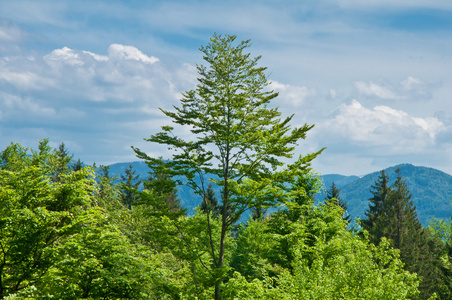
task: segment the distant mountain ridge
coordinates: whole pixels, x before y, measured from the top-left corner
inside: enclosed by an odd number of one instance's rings
[[[390,184],[396,179],[395,169],[400,168],[402,177],[406,180],[409,191],[411,192],[413,201],[416,206],[419,219],[424,226],[428,225],[428,221],[432,216],[438,218],[447,218],[452,216],[452,180],[452,176],[436,169],[408,164],[402,164],[384,169],[390,180]],[[347,202],[348,208],[348,212],[355,218],[364,218],[364,210],[368,209],[368,200],[371,196],[370,190],[381,172],[374,172],[361,177],[355,176],[347,176],[336,174],[328,174],[320,176],[323,183],[324,188],[316,197],[317,201],[322,201],[325,197],[325,191],[330,187],[333,181],[341,190],[340,197]],[[120,174],[124,174],[126,168],[131,164],[141,179],[148,177],[148,168],[145,162],[139,161],[140,162],[120,163],[110,165],[110,171],[111,175],[120,178]],[[185,186],[179,186],[179,196],[181,200],[181,204],[188,209],[189,213],[193,213],[193,209],[200,204],[199,196],[194,194],[190,189]]]
[[[452,185],[452,176],[436,169],[408,164],[402,164],[387,168],[385,170],[390,180],[391,185],[396,179],[396,170],[400,168],[403,179],[406,180],[407,186],[412,195],[413,202],[416,206],[419,219],[424,226],[428,225],[428,220],[433,216],[437,218],[447,218],[452,216]],[[364,212],[368,207],[369,199],[372,195],[370,191],[371,187],[379,177],[381,171],[377,171],[366,175],[362,177],[352,176],[339,177],[340,181],[337,181],[329,175],[322,176],[324,182],[324,186],[327,190],[333,181],[341,189],[340,193],[340,197],[347,202],[349,212],[353,218],[364,218]],[[319,193],[323,200],[325,194]]]

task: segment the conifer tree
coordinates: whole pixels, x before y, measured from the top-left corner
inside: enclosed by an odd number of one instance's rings
[[[70,171],[77,171],[81,170],[84,166],[84,164],[80,159],[79,157],[78,159],[75,163],[71,165],[70,169],[72,170]]]
[[[421,299],[426,299],[434,293],[435,287],[438,283],[439,273],[435,271],[436,267],[436,260],[434,252],[433,242],[426,233],[421,224],[417,216],[416,208],[413,201],[405,180],[402,178],[400,169],[396,169],[396,180],[392,185],[388,186],[389,178],[383,170],[372,189],[373,197],[370,199],[369,208],[365,213],[366,217],[362,222],[363,229],[368,230],[370,239],[376,246],[380,241],[384,237],[391,241],[392,246],[400,250],[400,258],[405,265],[405,269],[411,272],[415,272],[420,275],[423,279],[420,284]]]
[[[121,181],[120,185],[121,195],[121,199],[124,204],[127,208],[131,209],[133,205],[137,202],[138,196],[136,192],[141,183],[141,180],[139,180],[139,174],[135,175],[136,171],[134,170],[132,165],[130,163],[129,168],[125,169],[125,174],[121,174]]]
[[[176,187],[176,183],[166,174],[161,172],[151,172],[146,180],[143,181],[143,185],[144,189],[152,190],[162,204],[155,206],[155,209],[162,209],[162,205],[166,206],[170,213],[178,215],[178,213],[182,215],[186,213],[186,209],[181,205],[180,200],[178,196],[178,191]]]
[[[61,179],[62,175],[68,174],[71,170],[70,169],[70,163],[72,159],[73,155],[70,154],[63,141],[59,146],[58,149],[54,149],[54,154],[51,165],[53,169],[53,173],[52,180],[55,182],[59,182]]]
[[[349,223],[350,223],[351,219],[351,215],[347,213],[347,209],[348,209],[346,201],[341,198],[340,195],[340,189],[336,186],[334,182],[332,182],[332,184],[330,188],[327,192],[325,199],[326,202],[331,202],[333,198],[337,200],[333,202],[335,203],[335,204],[341,207],[344,211],[343,219]]]
[[[97,190],[97,199],[99,206],[106,208],[109,210],[118,210],[125,207],[122,204],[122,195],[119,189],[119,186],[114,182],[118,180],[118,176],[112,177],[110,173],[110,166],[100,165],[97,169],[97,180],[99,188]]]
[[[267,211],[267,209],[262,207],[263,206],[257,206],[259,207],[255,207],[251,208],[251,216],[253,220],[258,221],[263,219]]]
[[[209,183],[207,190],[206,195],[201,203],[201,210],[205,213],[212,212],[214,216],[218,216],[219,214],[220,207],[218,201],[218,199],[215,194],[212,183]]]
[[[390,189],[389,184],[389,177],[386,175],[385,170],[382,170],[378,179],[371,188],[371,192],[373,196],[369,200],[369,208],[365,212],[365,217],[362,221],[362,227],[369,232],[369,240],[377,246],[379,242],[384,235],[384,231],[382,227],[386,221],[382,219],[385,213],[385,207]]]

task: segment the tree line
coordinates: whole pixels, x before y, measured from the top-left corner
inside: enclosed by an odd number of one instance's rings
[[[429,228],[422,228],[401,173],[391,187],[384,172],[371,188],[373,196],[361,226],[350,228],[350,219],[338,188],[333,184],[322,204],[314,205],[314,195],[321,189],[319,180],[310,164],[324,149],[293,158],[296,147],[314,126],[306,124],[296,128],[290,125],[294,115],[284,118],[271,103],[279,94],[269,90],[266,68],[258,65],[260,57],[252,58],[248,50],[251,41],[236,42],[236,36],[215,34],[207,45],[200,48],[207,66],[197,65],[199,75],[197,88],[183,93],[180,106],[171,111],[161,110],[178,126],[188,128],[192,135],[186,139],[176,136],[172,127],[166,126],[145,140],[168,146],[168,158],[151,157],[143,150],[132,147],[138,157],[147,163],[149,170],[148,178],[139,178],[130,166],[119,179],[111,177],[107,166],[84,166],[80,159],[73,164],[73,157],[62,143],[56,150],[51,148],[47,139],[41,140],[36,151],[13,143],[0,153],[0,299],[331,299],[450,299],[450,222],[434,220]],[[178,199],[177,186],[183,182],[199,196],[200,204],[193,215],[188,215]],[[245,211],[251,211],[249,220],[244,223],[237,222]],[[220,198],[213,191],[214,184],[221,189]],[[267,213],[267,208],[278,208],[272,213]]]

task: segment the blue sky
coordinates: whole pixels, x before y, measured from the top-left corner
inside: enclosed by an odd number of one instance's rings
[[[86,163],[106,164],[137,160],[129,146],[136,146],[152,155],[168,156],[164,148],[142,141],[170,121],[159,112],[158,107],[166,109],[178,104],[180,93],[193,88],[196,83],[195,63],[203,63],[199,47],[206,44],[213,33],[236,34],[240,40],[252,39],[252,55],[262,55],[261,64],[267,67],[273,89],[281,94],[274,102],[285,116],[294,113],[293,125],[316,124],[296,153],[308,153],[327,146],[325,152],[312,165],[321,174],[335,173],[361,175],[401,163],[409,163],[437,168],[452,175],[452,1],[418,0],[234,1],[0,1],[0,150],[13,141],[35,149],[39,139],[48,137],[54,147],[63,141],[75,156]],[[183,136],[189,132],[180,129],[179,134]]]

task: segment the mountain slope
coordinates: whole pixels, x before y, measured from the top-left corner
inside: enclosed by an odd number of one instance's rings
[[[403,164],[388,168],[385,171],[390,178],[390,183],[393,183],[396,177],[395,170],[400,167],[402,177],[406,180],[408,189],[412,194],[413,201],[417,208],[418,217],[424,226],[428,225],[428,220],[433,216],[439,218],[446,218],[452,216],[452,206],[450,202],[452,199],[452,176],[438,170],[431,168],[415,166],[408,164]],[[335,183],[341,188],[340,197],[347,201],[348,211],[354,218],[358,217],[363,218],[365,209],[368,209],[368,200],[372,195],[370,191],[371,187],[375,182],[381,172],[375,172],[364,176],[349,183],[342,185]]]
[[[406,164],[402,164],[385,169],[386,173],[390,178],[390,184],[396,179],[395,169],[401,168],[401,174],[407,182],[407,186],[413,196],[412,198],[417,208],[418,215],[420,220],[424,226],[428,225],[428,220],[433,216],[439,218],[446,218],[452,216],[452,206],[449,201],[452,201],[452,176],[436,169]],[[357,217],[364,218],[364,212],[368,207],[368,200],[371,196],[370,189],[379,176],[380,172],[375,172],[362,177],[354,176],[347,176],[336,174],[329,174],[321,176],[323,183],[325,189],[329,188],[333,181],[341,189],[340,194],[341,198],[347,202],[348,207],[348,211],[354,219]],[[110,171],[111,175],[120,178],[120,174],[124,174],[125,169],[131,164],[136,172],[142,180],[148,176],[148,170],[147,165],[141,161],[140,162],[122,163],[114,164],[110,166]],[[193,209],[200,204],[200,196],[196,195],[186,186],[179,186],[179,195],[182,205],[187,208],[189,213],[193,213]],[[317,195],[317,201],[323,201],[325,194],[325,190]]]

